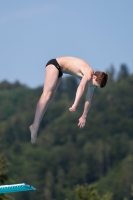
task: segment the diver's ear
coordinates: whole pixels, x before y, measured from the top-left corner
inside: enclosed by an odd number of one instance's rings
[[[95,75],[94,74],[92,78],[95,79],[98,77]]]

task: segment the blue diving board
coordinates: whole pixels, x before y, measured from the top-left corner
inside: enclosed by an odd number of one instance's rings
[[[21,184],[17,184],[5,185],[1,185],[0,188],[0,194],[8,193],[17,192],[25,191],[36,190],[36,188],[34,188],[34,187],[24,183],[19,183]]]

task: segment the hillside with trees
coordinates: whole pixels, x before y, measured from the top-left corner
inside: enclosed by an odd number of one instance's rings
[[[36,191],[16,193],[12,194],[13,199],[26,200],[79,200],[88,200],[83,197],[87,194],[90,195],[95,194],[95,198],[88,197],[89,200],[133,200],[133,74],[130,74],[126,65],[122,64],[117,75],[113,66],[108,69],[109,79],[107,86],[102,89],[97,88],[94,94],[90,110],[88,114],[86,125],[83,129],[79,129],[78,125],[78,120],[82,113],[85,99],[84,95],[75,113],[70,113],[69,108],[72,104],[74,100],[76,89],[78,85],[77,79],[69,76],[65,77],[62,82],[41,123],[37,142],[34,146],[30,142],[30,138],[29,125],[33,122],[36,104],[42,92],[42,87],[32,89],[18,82],[12,83],[6,81],[0,82],[0,155],[6,158],[9,164],[8,169],[8,175],[13,183],[27,183],[36,187]],[[92,185],[96,183],[96,188]]]

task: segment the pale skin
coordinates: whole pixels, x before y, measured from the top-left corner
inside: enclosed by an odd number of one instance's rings
[[[77,89],[75,99],[73,104],[69,109],[70,112],[75,112],[78,105],[85,89],[86,85],[88,86],[83,112],[80,118],[79,119],[78,126],[81,128],[85,127],[87,115],[91,104],[91,100],[93,95],[94,89],[100,85],[96,82],[96,75],[95,77],[94,72],[92,69],[86,62],[81,59],[73,57],[58,57],[60,58],[56,58],[56,59],[60,66],[63,73],[73,75],[81,79],[80,83]],[[51,64],[46,67],[46,71],[44,85],[43,92],[37,104],[36,109],[35,115],[33,123],[29,128],[31,133],[31,142],[32,144],[36,142],[38,129],[43,116],[44,115],[49,104],[52,99],[53,96],[57,89],[60,84],[62,77],[58,77],[59,73],[58,69],[53,65],[52,66]]]

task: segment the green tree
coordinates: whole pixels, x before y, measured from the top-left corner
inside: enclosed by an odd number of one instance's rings
[[[128,66],[124,64],[121,64],[119,73],[118,74],[118,80],[120,80],[129,76],[129,73]]]
[[[81,185],[76,186],[75,190],[75,194],[78,196],[79,200],[111,200],[112,198],[112,194],[108,192],[104,194],[101,196],[99,194],[97,190],[96,191],[96,186],[94,185],[90,185],[86,184],[82,186],[79,186]]]
[[[73,102],[77,86],[73,81],[68,79],[67,85],[64,84],[62,88],[55,94],[54,99],[51,103],[41,123],[37,144],[33,145],[30,144],[30,133],[28,128],[33,119],[36,105],[43,88],[31,89],[22,87],[17,84],[16,85],[8,84],[0,88],[0,129],[1,145],[0,150],[12,164],[9,167],[10,173],[13,179],[17,182],[25,182],[30,183],[38,189],[34,192],[22,193],[14,193],[14,198],[21,200],[42,200],[45,198],[50,199],[62,199],[75,200],[74,193],[72,188],[78,184],[82,185],[86,183],[92,183],[97,182],[97,188],[100,198],[106,198],[108,194],[100,196],[110,190],[113,194],[113,199],[121,200],[125,197],[131,200],[130,188],[133,183],[133,161],[132,157],[133,153],[133,111],[132,107],[133,103],[133,90],[131,86],[133,85],[133,75],[121,79],[121,81],[115,80],[108,86],[103,89],[96,89],[93,99],[91,108],[88,115],[86,125],[82,130],[77,127],[78,120],[83,110],[85,95],[81,100],[76,112],[72,114],[68,109]],[[111,72],[113,78],[113,68]]]
[[[107,73],[109,77],[108,81],[108,85],[111,85],[112,87],[112,85],[115,81],[115,67],[112,65],[111,65],[107,72]]]
[[[0,155],[0,185],[4,185],[9,179],[7,173],[7,171],[8,163],[4,157]],[[13,200],[13,198],[8,195],[2,194],[0,194],[0,200]]]
[[[73,77],[69,76],[68,76],[65,81],[66,81],[66,85],[67,91],[69,98],[69,99],[74,101],[74,99],[76,92],[78,84],[77,79]]]

